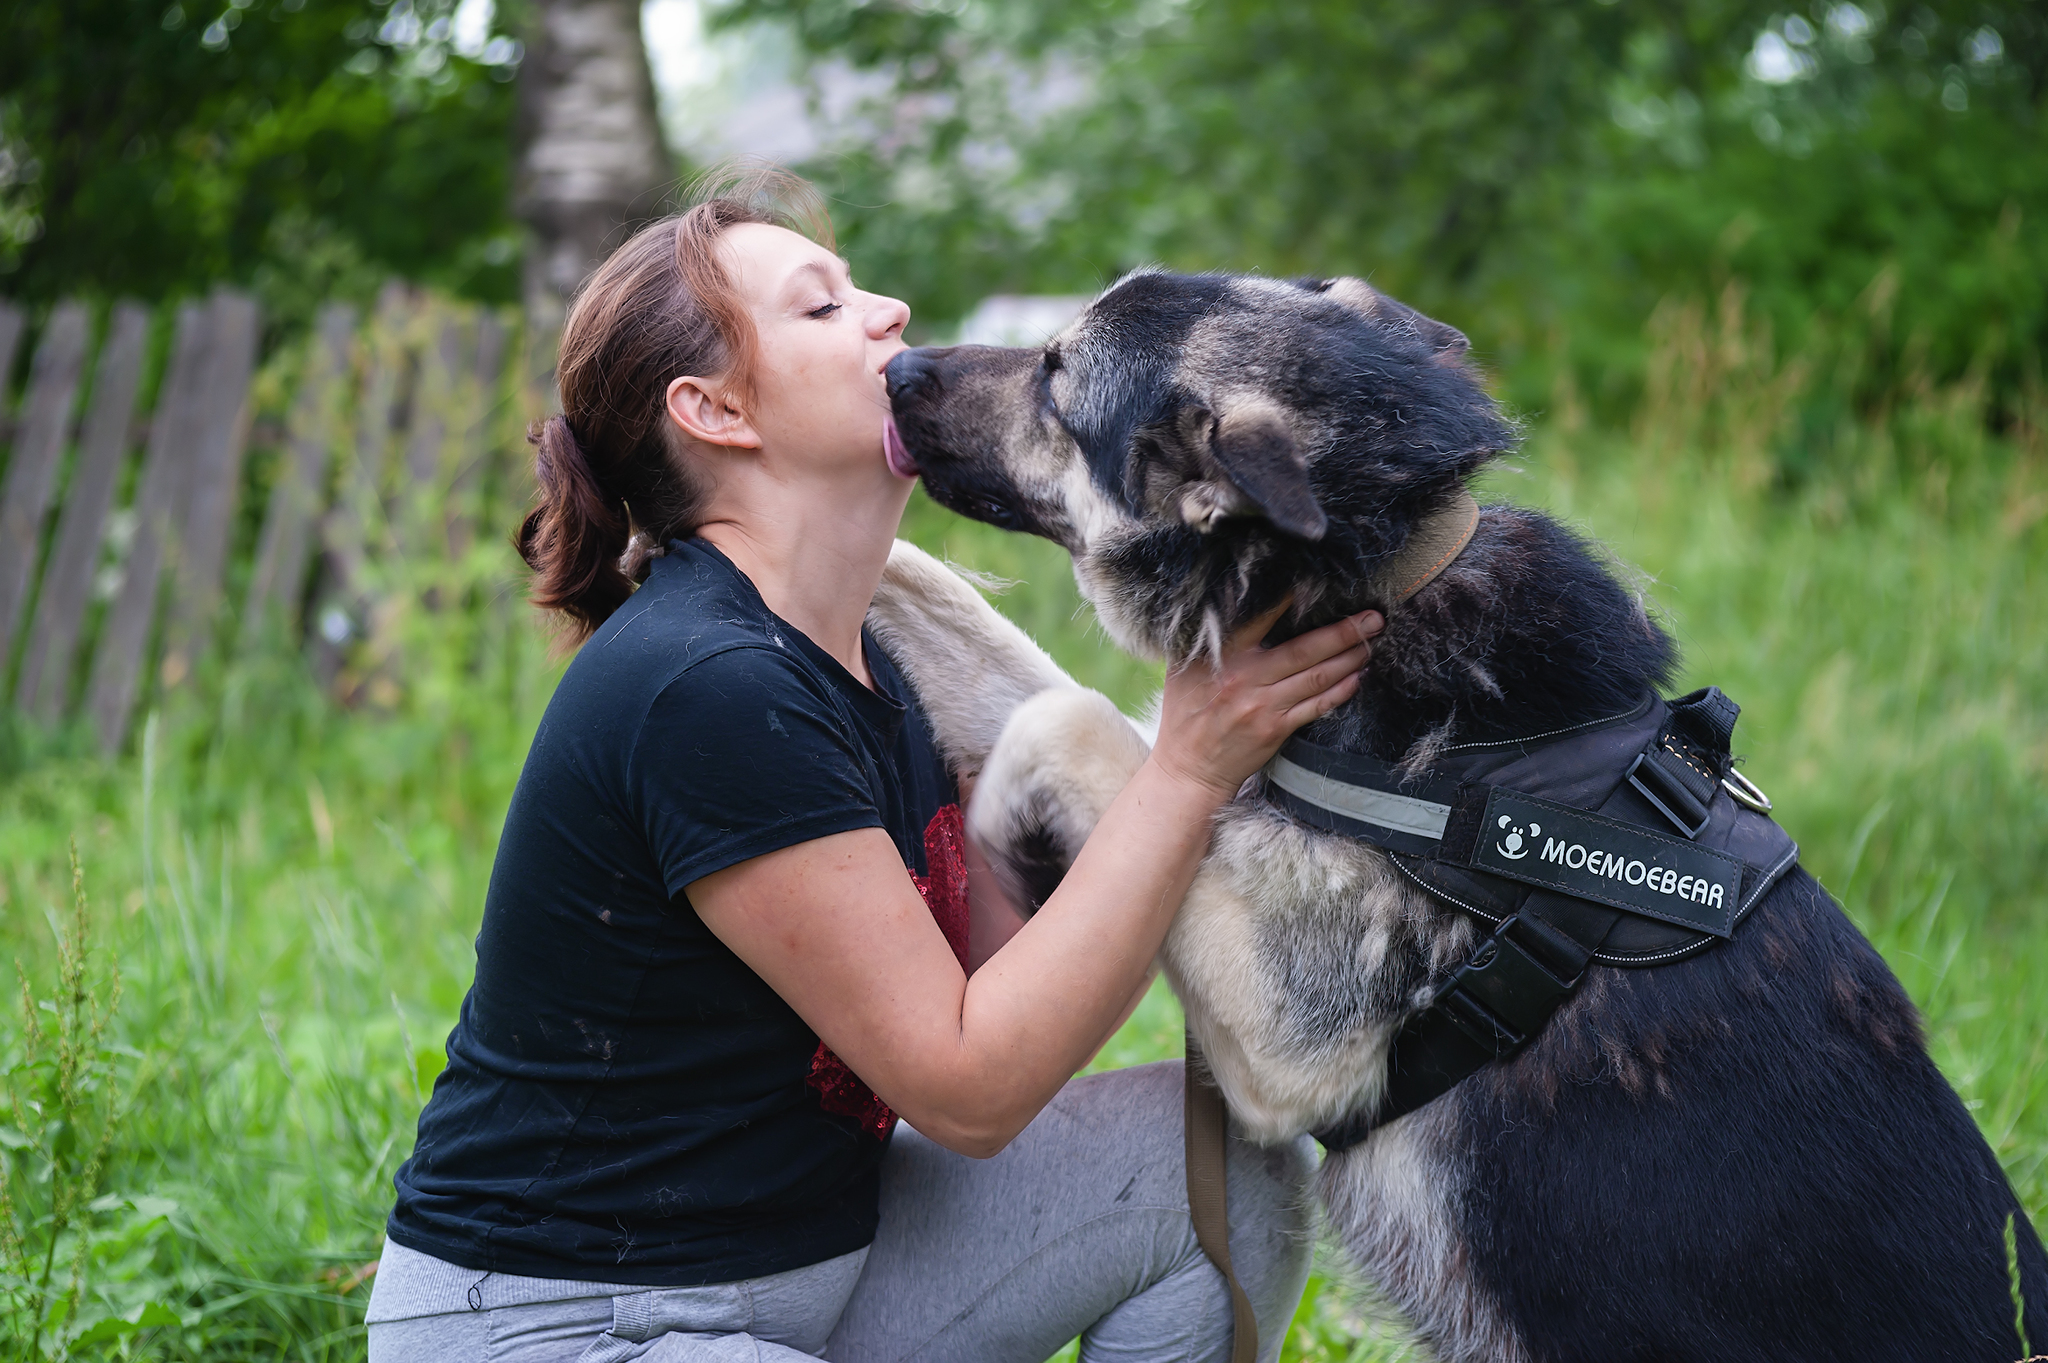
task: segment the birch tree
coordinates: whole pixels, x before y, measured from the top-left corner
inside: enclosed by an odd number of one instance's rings
[[[535,234],[526,261],[526,301],[532,322],[550,331],[559,326],[568,296],[633,222],[654,214],[672,173],[660,135],[636,0],[537,0],[532,6],[527,52],[519,72],[521,143],[514,208]]]

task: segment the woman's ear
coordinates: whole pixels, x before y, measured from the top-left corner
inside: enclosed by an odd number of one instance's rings
[[[667,390],[665,404],[669,417],[684,434],[703,443],[745,449],[759,449],[763,442],[744,412],[730,402],[722,386],[712,381],[691,376],[673,379]]]

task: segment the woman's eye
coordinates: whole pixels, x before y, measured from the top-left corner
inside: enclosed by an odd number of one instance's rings
[[[829,318],[845,305],[837,302],[830,302],[808,311],[807,315],[812,318],[822,320]]]

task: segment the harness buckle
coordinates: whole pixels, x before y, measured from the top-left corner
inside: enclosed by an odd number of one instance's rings
[[[1710,800],[1713,786],[1706,782],[1707,799],[1703,799],[1666,765],[1656,745],[1638,754],[1624,777],[1644,799],[1663,815],[1688,839],[1695,839],[1711,820]]]
[[[1508,918],[1471,958],[1454,973],[1432,1004],[1483,1051],[1498,1059],[1516,1052],[1544,1025],[1577,985],[1579,976],[1562,981],[1510,935],[1510,930],[1523,921],[1519,915]]]

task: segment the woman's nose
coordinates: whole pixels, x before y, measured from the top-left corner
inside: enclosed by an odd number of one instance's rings
[[[874,304],[869,308],[867,315],[870,335],[877,339],[882,339],[901,332],[910,318],[910,307],[901,300],[884,296],[876,296]]]

